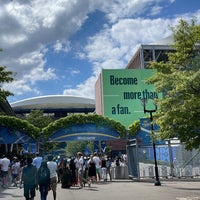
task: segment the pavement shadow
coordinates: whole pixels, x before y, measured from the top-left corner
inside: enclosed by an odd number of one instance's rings
[[[175,187],[175,189],[182,190],[189,190],[194,191],[192,190],[196,191],[200,191],[200,188],[191,188],[183,187],[185,188],[181,187]]]

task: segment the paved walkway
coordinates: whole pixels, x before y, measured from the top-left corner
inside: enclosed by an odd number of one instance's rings
[[[161,181],[162,186],[154,186],[154,184],[149,182],[135,182],[131,180],[121,180],[119,181],[107,182],[105,183],[103,182],[91,185],[90,189],[88,186],[81,189],[75,188],[65,189],[61,189],[61,185],[58,183],[57,196],[57,200],[68,200],[66,199],[73,200],[100,200],[104,199],[113,200],[111,199],[120,200],[200,200],[200,182],[194,181],[189,182],[183,181]],[[0,199],[4,198],[7,200],[24,200],[23,193],[23,189],[12,187],[6,189],[0,188]],[[53,200],[51,190],[48,195],[47,200]],[[40,200],[39,191],[35,193],[37,193],[35,200]]]

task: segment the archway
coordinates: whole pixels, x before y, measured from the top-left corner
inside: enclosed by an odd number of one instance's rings
[[[0,143],[1,147],[0,149],[1,153],[8,153],[8,146],[10,146],[10,152],[12,152],[13,146],[14,144],[19,145],[17,144],[32,143],[36,143],[36,140],[32,137],[35,135],[39,135],[39,129],[26,121],[13,116],[2,115],[1,117],[0,115]]]
[[[48,142],[60,142],[78,140],[111,140],[118,139],[124,136],[126,132],[125,126],[124,126],[120,123],[114,120],[108,118],[101,115],[93,114],[74,114],[76,115],[71,115],[57,120],[51,123],[45,128],[43,130],[44,135],[50,135],[47,139]]]
[[[120,139],[120,134],[116,131],[104,126],[98,126],[98,128],[95,124],[91,123],[86,123],[88,124],[78,125],[72,125],[71,127],[65,128],[60,129],[56,131],[49,137],[47,141],[50,142],[56,142],[75,141],[81,141],[85,140],[90,141],[94,141],[98,140],[100,141],[105,140],[109,140]]]
[[[35,135],[39,135],[40,130],[36,127],[26,121],[13,116],[6,116],[2,115],[4,116],[0,116],[0,144],[9,144],[18,143],[31,142],[35,141],[33,137]]]

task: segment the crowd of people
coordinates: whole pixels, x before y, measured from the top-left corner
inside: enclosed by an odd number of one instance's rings
[[[112,180],[111,173],[111,159],[107,156],[99,156],[96,152],[93,154],[89,156],[85,156],[80,152],[78,152],[76,157],[72,157],[67,159],[62,159],[58,160],[58,181],[61,182],[61,187],[64,188],[68,188],[72,186],[76,186],[80,188],[82,188],[86,183],[90,187],[92,183],[100,181],[107,181],[107,176],[109,177],[110,181]]]
[[[123,157],[117,158],[113,161],[109,156],[103,155],[98,155],[98,153],[91,154],[90,156],[86,156],[81,152],[77,152],[77,156],[68,158],[66,157],[54,157],[51,155],[44,157],[40,156],[37,152],[34,156],[30,156],[26,155],[22,160],[14,156],[11,160],[5,154],[0,158],[1,180],[3,189],[8,187],[9,177],[12,177],[12,187],[19,187],[24,189],[24,196],[26,200],[33,200],[36,194],[36,190],[40,191],[41,200],[46,200],[49,192],[51,190],[53,195],[53,199],[56,200],[56,196],[57,184],[60,183],[62,188],[76,187],[80,189],[86,185],[87,183],[90,188],[92,183],[109,180],[112,181],[111,168],[113,164],[117,166],[122,164],[124,159]]]

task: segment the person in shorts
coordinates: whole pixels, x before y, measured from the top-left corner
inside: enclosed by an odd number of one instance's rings
[[[48,159],[47,165],[50,171],[50,188],[53,192],[53,199],[56,200],[56,196],[57,184],[57,180],[58,182],[57,177],[57,169],[58,167],[56,162],[54,161],[53,160],[53,156],[49,156]]]
[[[10,160],[8,159],[6,155],[3,155],[2,159],[0,161],[1,172],[2,180],[2,186],[3,188],[7,188],[8,186],[8,173],[10,164]]]

